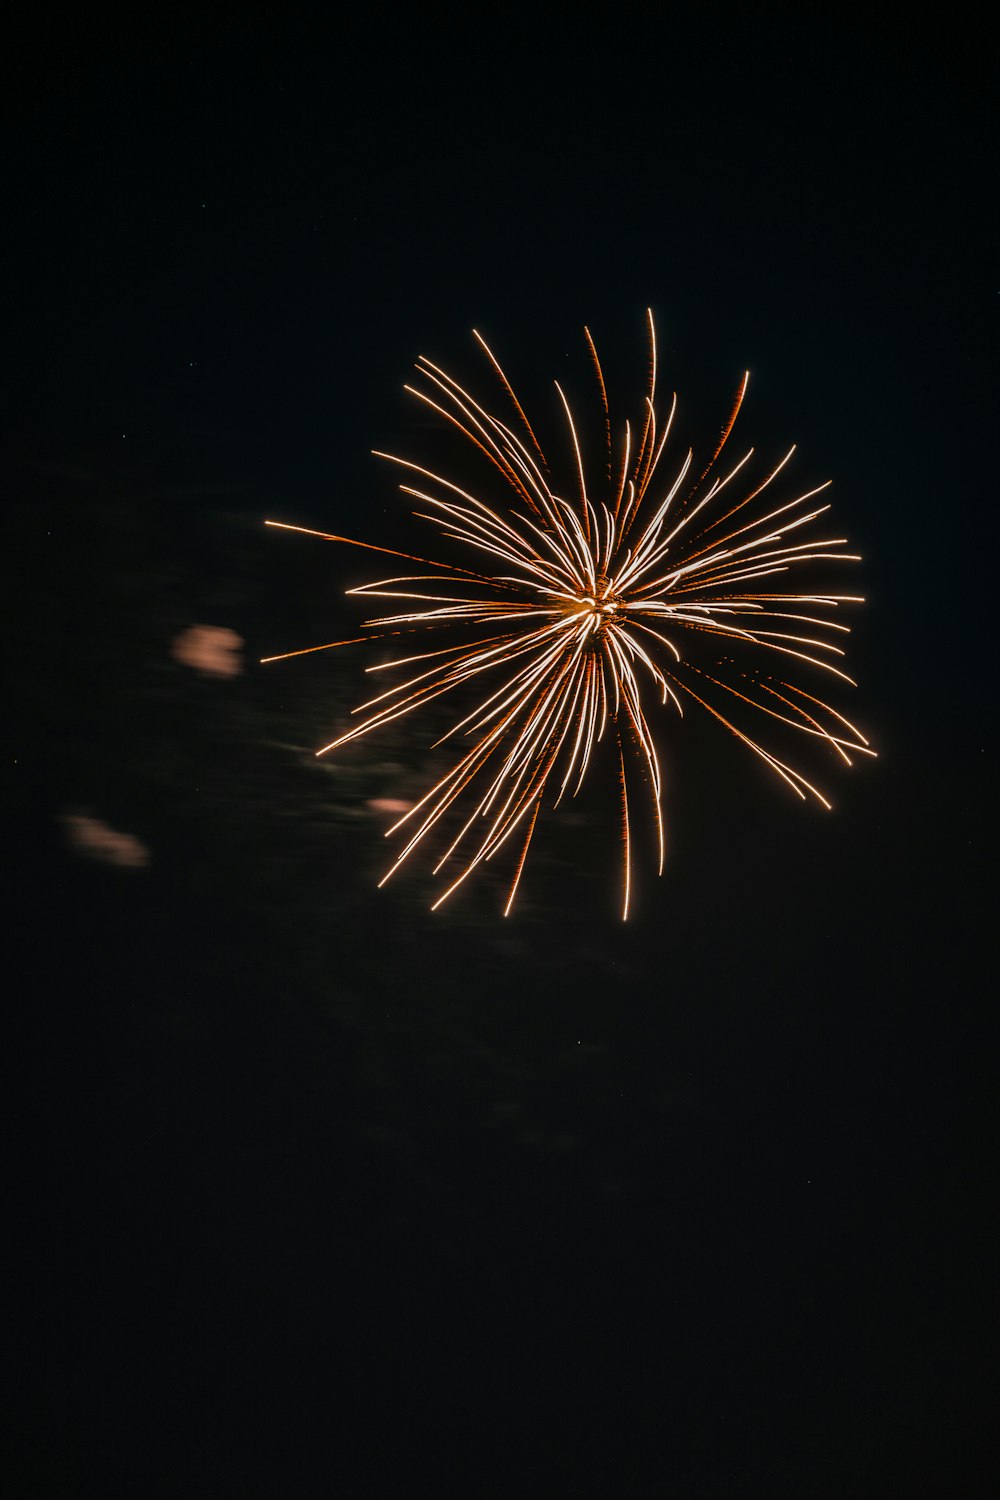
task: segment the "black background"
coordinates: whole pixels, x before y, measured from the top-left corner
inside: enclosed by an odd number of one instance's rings
[[[990,54],[982,38],[864,32],[609,13],[561,27],[534,16],[313,20],[294,10],[264,27],[245,16],[16,23],[8,58],[3,394],[12,951],[11,1215],[16,1494],[305,1494],[957,1496],[993,1492],[984,1436],[989,1198],[986,820],[995,381],[988,357],[996,306]],[[432,917],[425,868],[378,892],[386,851],[370,801],[413,794],[427,776],[425,736],[410,726],[328,766],[311,757],[363,693],[362,659],[345,652],[259,669],[259,657],[354,631],[343,587],[378,574],[362,554],[262,529],[265,515],[393,545],[416,532],[374,447],[418,452],[428,425],[399,389],[419,352],[489,389],[469,328],[483,330],[533,411],[552,413],[554,375],[582,408],[592,396],[581,325],[594,331],[621,412],[642,390],[646,304],[657,314],[663,369],[704,452],[749,365],[742,437],[775,457],[794,439],[803,488],[833,475],[836,524],[864,552],[849,712],[873,734],[880,760],[821,777],[836,812],[805,809],[708,721],[663,721],[671,858],[659,883],[641,860],[633,919],[617,923],[617,852],[597,803],[544,831],[511,920],[489,880]],[[230,627],[246,642],[239,678],[199,675],[171,657],[171,641],[192,623]],[[83,812],[144,841],[148,865],[121,869],[72,852],[65,818]]]

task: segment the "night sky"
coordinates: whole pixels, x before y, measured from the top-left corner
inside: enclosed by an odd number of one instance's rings
[[[996,505],[995,55],[980,37],[830,31],[612,13],[563,31],[541,19],[372,14],[330,27],[294,6],[254,29],[247,17],[15,23],[4,71],[3,493],[10,1016],[10,1395],[15,1496],[327,1496],[958,1497],[997,1493],[985,1422],[998,1392],[987,1366],[996,1045],[987,993],[995,946],[986,874],[988,729],[994,718],[991,541]],[[441,709],[317,762],[370,681],[352,650],[259,667],[260,657],[355,633],[364,612],[343,590],[382,573],[372,555],[264,528],[265,516],[394,546],[429,545],[373,448],[469,463],[401,389],[420,353],[493,395],[471,328],[481,329],[546,431],[558,430],[554,376],[583,411],[594,395],[582,325],[594,332],[618,413],[642,400],[646,306],[656,313],[663,384],[679,391],[685,438],[709,452],[745,367],[752,381],[734,441],[776,460],[794,440],[800,489],[833,478],[834,528],[862,553],[848,667],[860,684],[832,700],[870,733],[880,758],[848,770],[803,752],[835,811],[806,806],[706,716],[654,716],[666,774],[669,856],[662,880],[641,835],[632,916],[621,924],[614,779],[541,823],[513,917],[502,920],[502,870],[432,915],[429,860],[384,887],[386,806],[427,786]]]

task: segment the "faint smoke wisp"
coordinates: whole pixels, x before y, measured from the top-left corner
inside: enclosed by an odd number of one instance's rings
[[[134,835],[116,831],[98,818],[84,814],[66,814],[61,818],[69,845],[76,853],[117,867],[137,869],[146,867],[150,861],[150,852],[146,845]]]
[[[171,643],[171,654],[175,660],[205,675],[231,678],[242,674],[243,666],[240,654],[245,640],[231,628],[195,624],[182,631]]]

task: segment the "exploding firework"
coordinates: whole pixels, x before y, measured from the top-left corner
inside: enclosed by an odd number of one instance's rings
[[[584,330],[600,402],[601,473],[588,475],[576,422],[561,387],[555,383],[567,427],[568,482],[559,489],[534,429],[489,346],[475,334],[510,407],[504,420],[481,405],[446,372],[422,356],[416,366],[422,384],[406,387],[483,455],[503,484],[504,501],[487,500],[407,459],[377,454],[406,471],[401,489],[443,536],[470,549],[476,567],[459,566],[319,532],[306,533],[399,557],[424,569],[354,587],[351,595],[407,601],[399,611],[366,621],[364,640],[421,634],[425,648],[367,668],[403,671],[400,680],[355,710],[361,721],[317,752],[323,756],[465,684],[476,683],[482,696],[436,743],[461,739],[465,747],[449,770],[387,832],[404,832],[404,843],[385,881],[438,826],[458,827],[434,868],[452,867],[436,908],[482,864],[508,849],[513,870],[504,915],[511,910],[541,808],[578,794],[602,740],[612,742],[623,846],[623,918],[629,913],[634,782],[645,781],[662,871],[665,851],[661,769],[647,701],[683,716],[685,703],[697,704],[754,752],[799,796],[831,805],[816,787],[726,716],[750,709],[823,743],[849,766],[852,754],[874,754],[862,733],[819,697],[768,671],[769,664],[803,664],[851,684],[836,662],[847,626],[830,618],[842,605],[864,602],[855,596],[779,588],[775,580],[820,562],[859,561],[841,537],[801,540],[830,507],[815,500],[827,485],[773,505],[774,485],[793,455],[794,447],[757,483],[744,477],[753,449],[721,476],[717,468],[747,390],[745,375],[711,458],[699,475],[690,450],[666,478],[664,456],[678,404],[674,394],[664,423],[657,414],[656,329],[649,313],[649,383],[637,423],[613,431],[602,368],[589,330]],[[741,666],[717,651],[724,642],[752,659]]]

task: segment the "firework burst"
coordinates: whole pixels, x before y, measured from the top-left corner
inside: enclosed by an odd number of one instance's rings
[[[509,850],[513,870],[505,914],[511,910],[541,807],[578,794],[601,740],[613,742],[623,844],[623,918],[630,903],[634,782],[645,781],[662,871],[665,852],[661,770],[647,702],[683,715],[685,703],[698,704],[758,756],[799,796],[831,806],[818,788],[727,717],[750,709],[822,743],[849,766],[852,754],[874,754],[861,732],[822,699],[767,669],[798,664],[851,683],[837,662],[848,627],[832,618],[842,605],[864,602],[853,596],[778,586],[815,563],[857,561],[842,537],[810,539],[830,506],[815,500],[828,485],[774,504],[775,486],[795,447],[757,483],[745,478],[752,449],[723,474],[718,467],[747,389],[745,375],[711,458],[699,476],[690,449],[665,477],[664,457],[678,402],[673,396],[665,421],[657,412],[656,338],[649,313],[650,374],[639,420],[613,432],[601,364],[589,332],[584,330],[599,393],[604,461],[599,475],[588,474],[570,404],[556,382],[572,456],[566,487],[558,489],[538,437],[494,355],[479,334],[474,334],[505,394],[507,421],[483,407],[446,372],[422,356],[416,365],[421,385],[405,387],[483,454],[503,483],[505,502],[489,502],[411,460],[378,454],[406,471],[401,491],[418,503],[417,515],[471,551],[469,568],[317,532],[306,533],[388,554],[424,569],[352,588],[351,595],[405,601],[398,611],[366,621],[361,641],[420,633],[426,646],[367,669],[403,671],[400,680],[356,709],[361,721],[316,753],[325,755],[465,684],[478,683],[482,698],[436,742],[462,741],[455,763],[388,832],[404,834],[404,843],[382,884],[443,821],[454,832],[434,871],[450,870],[436,908],[485,861]],[[723,642],[751,648],[757,667],[717,657]]]

